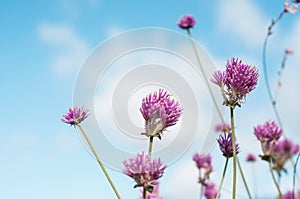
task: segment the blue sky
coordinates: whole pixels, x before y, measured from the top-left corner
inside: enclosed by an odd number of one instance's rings
[[[235,56],[257,66],[261,73],[261,52],[263,39],[271,19],[276,17],[283,10],[283,1],[266,0],[262,2],[257,0],[225,1],[220,0],[204,1],[155,1],[75,0],[55,0],[53,1],[8,1],[0,3],[0,52],[1,80],[0,89],[2,93],[0,100],[2,106],[0,150],[0,198],[14,199],[18,198],[27,199],[45,198],[50,199],[74,199],[115,198],[96,162],[84,149],[75,130],[60,122],[60,118],[72,104],[73,89],[77,74],[83,61],[96,46],[108,38],[123,31],[139,28],[150,27],[166,28],[183,33],[176,25],[180,15],[193,14],[198,23],[192,31],[193,36],[204,48],[218,68],[222,68],[228,58]],[[299,119],[300,109],[298,103],[300,99],[298,88],[300,81],[298,77],[300,58],[300,46],[299,42],[300,24],[299,14],[286,14],[275,29],[275,33],[270,40],[268,60],[271,84],[276,85],[276,73],[279,69],[284,50],[288,47],[294,49],[294,55],[290,56],[282,78],[283,86],[279,92],[278,105],[287,134],[299,143]],[[262,75],[258,87],[247,99],[247,103],[237,110],[237,127],[241,132],[240,141],[244,148],[241,157],[245,157],[247,151],[260,152],[258,144],[252,134],[252,126],[270,119],[275,119],[267,97]],[[196,180],[197,171],[190,159],[194,151],[188,151],[176,164],[172,165],[162,181],[162,196],[173,199],[185,197],[196,198],[198,193],[198,186]],[[108,169],[124,198],[138,198],[138,190],[134,190],[132,180],[116,171]],[[262,188],[258,192],[263,196],[274,196],[271,190]],[[168,187],[182,186],[182,190],[172,190]],[[262,174],[267,169],[265,164],[259,164],[262,168]],[[217,184],[219,180],[217,172],[213,177]],[[219,150],[214,150],[212,154],[218,154]],[[222,163],[222,158],[215,162]],[[284,191],[288,188],[283,183]],[[267,174],[268,182],[272,182]]]

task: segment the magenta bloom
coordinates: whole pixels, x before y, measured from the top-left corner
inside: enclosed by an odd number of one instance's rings
[[[211,81],[220,87],[221,89],[224,100],[224,105],[236,107],[234,106],[240,106],[245,99],[247,94],[251,92],[256,87],[258,79],[258,73],[256,68],[246,64],[241,62],[243,61],[233,58],[229,61],[228,59],[226,66],[226,70],[224,72],[220,71],[216,71],[213,75]]]
[[[300,199],[300,191],[297,192],[299,193],[295,193],[293,198],[293,192],[291,191],[289,191],[284,194],[283,195],[283,199]]]
[[[213,168],[212,167],[211,160],[212,162],[212,157],[209,155],[201,155],[197,153],[196,152],[193,156],[193,160],[195,161],[197,168],[204,171],[205,175],[207,175],[212,172]]]
[[[163,174],[166,167],[161,161],[159,158],[156,160],[151,160],[151,155],[146,155],[143,151],[141,154],[137,154],[137,157],[133,158],[131,158],[123,162],[124,166],[123,173],[130,177],[134,179],[137,184],[133,187],[143,187],[147,189],[147,190],[157,184],[157,180],[162,177]]]
[[[294,51],[292,49],[288,48],[285,49],[285,54],[288,55],[290,55],[294,53]]]
[[[215,127],[215,131],[218,132],[228,132],[229,130],[229,133],[232,129],[231,130],[231,125],[226,123],[225,124],[221,123],[217,124]]]
[[[182,109],[177,101],[171,99],[171,95],[162,89],[159,89],[159,92],[151,93],[142,100],[142,104],[140,110],[145,120],[145,128],[146,132],[144,134],[147,136],[156,136],[160,138],[160,134],[168,127],[175,125],[179,119],[182,113]]]
[[[287,139],[283,139],[285,140],[281,140],[276,143],[275,146],[272,156],[273,164],[274,162],[274,167],[277,172],[280,172],[286,162],[287,161],[294,155],[296,155],[300,150],[300,145],[296,144],[294,144],[291,140]]]
[[[217,186],[216,188],[215,184],[209,182],[209,183],[206,184],[204,188],[204,195],[206,198],[207,199],[215,199],[217,195],[218,191]]]
[[[89,113],[88,113],[89,111],[83,108],[75,107],[73,108],[69,108],[69,112],[66,113],[61,120],[62,122],[73,125],[79,125],[82,121],[88,117]]]
[[[280,127],[273,121],[271,122],[267,121],[262,125],[258,125],[255,127],[254,128],[254,133],[258,140],[262,142],[267,142],[276,141],[281,137],[282,133],[282,131]]]
[[[177,23],[178,26],[183,29],[189,29],[193,27],[196,23],[195,18],[194,20],[193,16],[189,15],[184,15],[184,17],[183,15]]]
[[[254,154],[249,153],[246,158],[246,161],[249,162],[255,162],[257,158],[256,157]]]
[[[289,6],[290,0],[286,0],[284,3],[284,12],[286,13],[290,13],[294,14],[297,13],[298,9],[297,2],[298,4],[300,1],[298,0],[294,0],[293,2],[297,3],[296,4],[291,4],[293,5]]]
[[[219,144],[220,149],[225,157],[229,158],[233,156],[233,155],[232,138],[230,134],[226,133],[223,133],[223,135],[220,135],[218,139],[217,140],[217,141]],[[239,152],[239,146],[240,145],[236,144],[236,154],[240,153]]]

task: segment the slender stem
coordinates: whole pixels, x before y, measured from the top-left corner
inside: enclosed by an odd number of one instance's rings
[[[258,192],[256,181],[256,173],[255,169],[254,164],[250,165],[252,166],[252,178],[254,189],[254,198],[257,198]]]
[[[273,34],[272,29],[279,20],[281,19],[285,12],[281,12],[280,14],[274,22],[273,20],[271,24],[268,28],[268,32],[266,36],[263,44],[262,59],[263,73],[268,94],[270,102],[271,102],[273,110],[275,114],[275,116],[280,127],[283,129],[281,118],[277,109],[276,102],[276,101],[273,96],[272,93],[270,85],[267,71],[267,67],[266,58],[267,48],[268,38]],[[285,133],[284,136],[285,138]]]
[[[219,198],[222,187],[224,181],[227,168],[228,164],[228,162],[229,158],[227,156],[226,160],[223,172],[221,181],[219,186],[218,191],[216,198],[217,199]]]
[[[233,156],[233,181],[232,194],[232,198],[235,199],[236,197],[236,169],[237,171],[236,164],[237,161],[235,160],[237,159],[236,152],[235,135],[234,120],[234,108],[232,107],[230,107],[230,112],[231,122],[232,132],[231,137],[232,135],[232,140]]]
[[[227,128],[225,124],[225,122],[223,117],[221,113],[221,111],[218,106],[218,104],[214,95],[212,91],[211,87],[207,78],[200,60],[196,46],[189,29],[187,29],[187,32],[191,43],[197,60],[200,70],[204,78],[205,83],[209,90],[209,92],[211,96],[212,100],[220,118],[220,119],[225,126],[225,128]]]
[[[153,138],[155,137],[151,136],[150,137],[149,143],[148,154],[151,156],[153,144]]]
[[[143,199],[146,199],[147,191],[147,190],[144,186],[143,188]]]
[[[200,199],[202,199],[203,195],[203,192],[204,188],[203,184],[201,184],[200,197]]]
[[[81,125],[77,124],[79,125],[77,125],[83,135],[89,146],[92,152],[100,166],[106,177],[110,184],[118,199],[122,199],[121,198],[116,188],[107,172],[104,166],[96,152],[95,149],[92,144],[84,130],[81,126]]]
[[[276,180],[275,177],[272,167],[271,162],[271,160],[268,161],[269,167],[269,169],[271,173],[272,177],[273,180],[278,191],[279,195],[279,199],[283,199],[283,198],[279,185]]]
[[[238,157],[237,156],[237,161],[240,173],[245,187],[248,195],[249,199],[252,199],[251,194],[246,181],[242,168]]]
[[[297,157],[296,160],[295,164],[294,165],[293,181],[293,188],[292,193],[293,191],[293,198],[295,194],[295,183],[296,185],[295,180],[296,174],[296,170],[300,155],[300,152],[299,152]]]

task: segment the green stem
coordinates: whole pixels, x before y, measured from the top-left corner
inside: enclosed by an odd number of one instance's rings
[[[203,191],[204,187],[202,183],[201,185],[200,195],[200,199],[202,199],[203,195]]]
[[[272,177],[273,180],[278,191],[279,195],[279,199],[283,199],[283,198],[279,185],[276,180],[274,174],[271,163],[271,160],[268,161],[269,167],[269,169],[271,173]]]
[[[84,130],[81,126],[81,125],[77,124],[79,125],[77,125],[83,135],[89,146],[92,152],[100,166],[106,177],[110,184],[118,199],[122,199],[121,198],[116,188],[113,183],[104,166],[96,152],[95,149],[92,144]]]
[[[146,199],[147,191],[147,190],[144,186],[143,188],[143,199]]]
[[[235,199],[236,197],[236,169],[237,171],[236,164],[237,161],[235,160],[237,159],[236,152],[235,136],[234,115],[234,108],[232,107],[230,107],[231,126],[232,130],[232,135],[231,133],[232,139],[233,156],[233,181],[232,194],[232,198]]]
[[[153,144],[153,138],[155,137],[151,136],[150,137],[149,143],[148,154],[151,156]]]
[[[217,111],[220,118],[220,119],[225,126],[225,128],[227,128],[225,124],[225,122],[223,116],[222,117],[221,111],[218,106],[218,104],[214,95],[213,94],[211,87],[205,73],[199,57],[198,52],[196,46],[189,29],[187,29],[187,32],[191,43],[197,60],[200,70],[204,78],[205,83],[208,88],[210,94],[214,105],[215,106]]]
[[[228,164],[228,162],[229,158],[227,156],[226,160],[223,172],[221,181],[219,186],[218,191],[216,198],[217,199],[219,198],[222,187],[224,181],[227,168]]]
[[[238,157],[237,156],[237,161],[240,173],[245,187],[248,195],[249,199],[252,199],[248,186],[244,175],[242,169],[240,162]]]

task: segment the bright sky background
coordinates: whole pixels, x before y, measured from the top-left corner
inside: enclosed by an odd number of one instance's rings
[[[227,59],[233,56],[242,58],[246,62],[257,66],[261,74],[261,50],[264,36],[272,18],[276,18],[283,8],[283,0],[247,0],[176,1],[172,0],[156,1],[77,0],[29,1],[24,2],[13,0],[0,3],[0,64],[1,68],[0,79],[1,102],[3,113],[1,119],[0,160],[0,198],[11,199],[109,199],[115,197],[96,162],[84,149],[75,130],[60,122],[61,117],[72,104],[73,85],[81,64],[91,51],[101,42],[117,33],[135,28],[152,27],[167,28],[184,33],[175,25],[181,15],[192,14],[198,22],[192,32],[193,36],[206,50],[218,68],[223,68]],[[289,57],[282,78],[283,85],[278,95],[278,106],[287,135],[300,144],[299,128],[300,118],[299,68],[300,60],[300,14],[286,14],[276,27],[268,48],[268,62],[271,84],[276,89],[277,74],[285,48],[290,47],[296,52]],[[248,96],[246,104],[236,111],[236,122],[238,131],[242,134],[239,138],[242,150],[240,157],[243,163],[247,152],[260,153],[260,147],[253,134],[253,126],[275,118],[268,100],[262,74],[257,89]],[[191,158],[194,151],[189,151],[182,158],[169,168],[161,182],[161,195],[166,199],[197,198],[199,193],[199,186],[197,182],[197,171]],[[265,163],[244,166],[251,187],[251,166],[258,172],[257,177],[267,173],[264,177],[256,180],[262,181],[257,189],[261,197],[275,197],[276,193]],[[138,190],[132,188],[134,184],[130,178],[114,170],[108,169],[122,196],[126,199],[138,198]],[[211,178],[218,185],[224,159],[220,158],[220,153],[217,148],[212,153],[219,157],[213,161],[216,172]],[[282,187],[284,191],[291,187],[291,175],[283,177]],[[247,198],[243,186],[239,185],[241,194],[238,198]],[[230,174],[225,182],[231,183]],[[227,198],[225,192],[222,198]]]

